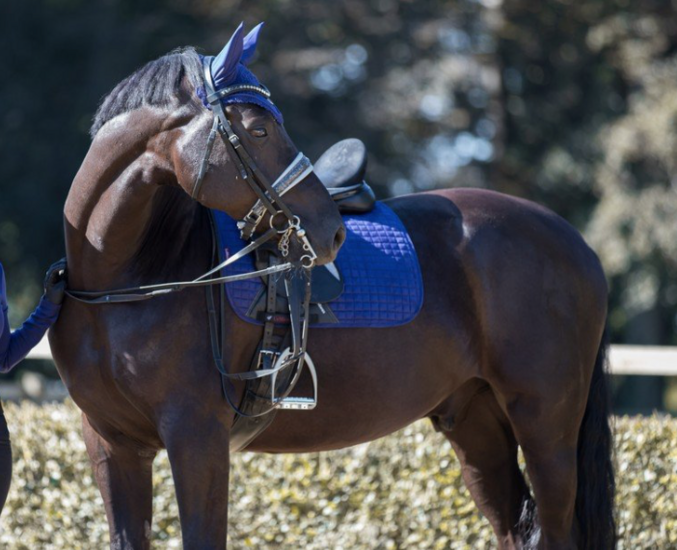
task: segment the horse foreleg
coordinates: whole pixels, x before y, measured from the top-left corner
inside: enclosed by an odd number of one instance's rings
[[[174,426],[165,439],[174,481],[181,523],[184,550],[222,550],[226,548],[229,474],[229,442],[227,432],[223,425],[213,418],[181,416],[181,426]]]
[[[103,499],[109,526],[111,550],[143,550],[150,549],[152,512],[152,464],[155,454],[152,450],[141,450],[133,446],[120,443],[112,444],[104,439],[93,429],[87,416],[83,414],[83,432],[87,450],[93,467],[95,478]]]
[[[490,523],[497,538],[499,549],[516,549],[528,547],[529,519],[522,517],[530,511],[533,504],[527,487],[517,463],[517,444],[509,423],[498,405],[490,388],[486,386],[479,390],[461,410],[451,413],[443,404],[432,418],[435,425],[451,443],[460,462],[463,479],[477,506]]]

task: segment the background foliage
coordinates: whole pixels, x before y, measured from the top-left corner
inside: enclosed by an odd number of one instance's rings
[[[296,455],[240,454],[233,456],[231,474],[229,548],[336,550],[409,549],[414,550],[479,549],[496,547],[487,521],[479,515],[462,482],[459,467],[448,443],[425,422],[420,422],[386,438],[341,451]],[[108,535],[103,503],[95,485],[79,427],[79,414],[70,400],[66,404],[39,406],[28,404],[8,406],[6,412],[12,431],[14,454],[14,482],[2,517],[1,546],[10,550],[84,550],[107,547]],[[677,547],[677,506],[673,489],[677,484],[677,420],[654,417],[641,419],[619,418],[616,423],[617,505],[620,542],[618,550],[665,549]],[[155,491],[153,536],[156,548],[180,548],[180,526],[168,462],[164,453],[155,463],[154,480]]]
[[[366,141],[370,155],[369,179],[381,197],[438,187],[471,186],[491,188],[539,201],[564,216],[582,231],[601,256],[611,282],[611,325],[614,343],[677,344],[677,183],[674,152],[677,139],[677,14],[674,0],[581,0],[399,0],[265,0],[246,4],[238,0],[32,0],[0,4],[0,57],[5,75],[0,93],[0,259],[8,272],[12,320],[17,325],[30,310],[39,296],[41,275],[50,262],[63,254],[61,206],[89,143],[88,126],[99,101],[116,83],[144,63],[179,46],[192,44],[206,52],[217,52],[241,19],[250,26],[263,19],[267,22],[255,71],[274,93],[298,146],[314,159],[333,142],[352,135]],[[663,381],[649,379],[633,388],[656,398],[663,390]]]

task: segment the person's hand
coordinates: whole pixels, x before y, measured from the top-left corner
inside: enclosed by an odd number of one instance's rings
[[[58,305],[62,303],[67,285],[67,268],[66,259],[64,258],[50,266],[47,272],[44,283],[45,295],[48,300],[52,303]]]

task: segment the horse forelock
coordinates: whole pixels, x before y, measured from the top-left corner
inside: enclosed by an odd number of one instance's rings
[[[190,89],[190,97],[196,97],[195,92],[202,83],[202,68],[200,59],[194,48],[190,47],[172,52],[148,63],[122,81],[107,95],[103,99],[94,117],[90,132],[92,139],[107,122],[119,116],[144,106],[154,106],[161,107],[175,104],[178,100],[187,85]],[[199,105],[199,100],[193,100]]]

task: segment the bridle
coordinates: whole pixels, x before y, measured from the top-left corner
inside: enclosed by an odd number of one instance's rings
[[[238,84],[216,91],[214,85],[209,58],[202,58],[206,99],[214,114],[214,121],[208,138],[207,145],[196,181],[192,193],[194,200],[198,198],[209,164],[209,160],[217,134],[221,136],[222,140],[242,179],[247,182],[258,198],[256,203],[238,224],[243,240],[250,240],[266,214],[270,215],[270,230],[282,235],[280,249],[284,257],[287,257],[289,236],[294,233],[301,242],[304,253],[300,260],[301,264],[308,269],[312,268],[317,257],[300,223],[299,219],[280,198],[313,172],[312,162],[300,152],[276,180],[271,184],[244,147],[229,121],[221,102],[225,98],[243,92],[257,93],[269,100],[271,95],[267,87],[248,84]],[[277,228],[279,220],[287,224],[280,229]]]
[[[257,197],[257,201],[238,224],[242,238],[251,243],[193,281],[165,283],[104,291],[86,291],[68,290],[67,294],[76,301],[87,304],[131,303],[196,287],[206,287],[212,350],[216,366],[222,377],[224,396],[238,415],[245,417],[262,416],[277,408],[313,409],[317,402],[317,378],[315,368],[306,350],[309,323],[310,273],[315,264],[317,256],[299,219],[282,200],[282,196],[300,183],[313,172],[312,162],[300,152],[273,183],[268,180],[248,153],[227,117],[221,101],[231,95],[244,92],[257,93],[269,100],[271,93],[263,86],[238,84],[217,91],[214,85],[209,58],[202,58],[206,99],[214,114],[214,119],[198,174],[191,193],[194,200],[198,199],[208,169],[216,137],[220,135],[242,179],[247,182]],[[286,274],[284,282],[289,298],[289,314],[291,333],[290,347],[279,353],[261,352],[259,367],[253,371],[238,373],[227,372],[216,332],[217,323],[213,295],[210,287],[239,280],[268,277],[269,300],[275,301],[275,287],[279,274]],[[303,254],[298,262],[271,263],[267,268],[243,274],[212,277],[224,268],[256,250],[279,234],[280,238],[277,246],[283,258],[288,258],[291,237],[295,236],[301,244]],[[232,401],[225,380],[252,381],[270,376],[272,387],[269,409],[255,414],[247,414]],[[301,398],[292,401],[288,396],[298,380],[304,364],[308,366],[313,384],[313,399]],[[292,367],[292,379],[286,391],[280,397],[275,394],[275,382],[279,373]],[[267,213],[269,217],[269,228],[259,236],[255,235]],[[266,324],[263,343],[267,342],[271,332]]]

